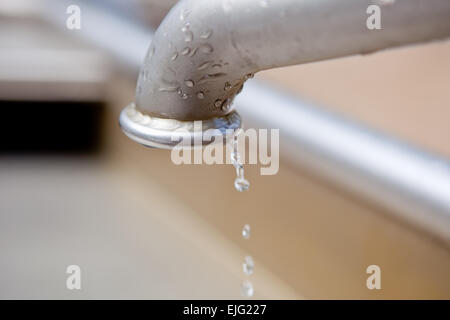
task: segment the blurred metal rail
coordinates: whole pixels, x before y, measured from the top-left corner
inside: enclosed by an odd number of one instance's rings
[[[372,131],[367,128],[328,113],[252,80],[235,102],[244,118],[256,126],[265,127],[280,128],[282,149],[295,157],[296,162],[311,169],[316,173],[353,192],[364,195],[367,199],[390,210],[410,223],[429,232],[450,246],[450,162],[446,159],[430,154],[389,137]],[[106,50],[135,75],[143,60],[152,36],[153,31],[113,13],[95,6],[89,1],[78,1],[82,4],[83,26],[81,31],[72,31],[72,35],[77,35]],[[65,26],[65,9],[73,1],[43,1],[44,6],[39,14],[48,21],[61,27]]]

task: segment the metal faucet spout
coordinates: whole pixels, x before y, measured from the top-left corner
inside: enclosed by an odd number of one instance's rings
[[[173,7],[156,32],[140,71],[137,87],[135,103],[122,112],[120,122],[123,129],[131,138],[146,145],[171,148],[174,144],[172,132],[183,127],[188,134],[193,120],[207,120],[206,128],[218,128],[221,132],[228,128],[238,128],[241,124],[240,118],[234,110],[232,104],[234,97],[242,91],[245,81],[261,70],[358,54],[365,54],[392,47],[450,37],[450,1],[446,0],[329,0],[325,1],[311,0],[182,0]],[[382,29],[376,30],[367,29],[367,8],[375,3],[381,8]]]

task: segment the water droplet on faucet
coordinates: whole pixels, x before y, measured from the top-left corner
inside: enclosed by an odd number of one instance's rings
[[[158,89],[160,92],[174,92],[178,90],[178,87],[162,87]]]
[[[202,70],[206,69],[211,65],[212,61],[207,61],[205,62],[204,62],[197,67],[197,70],[201,71]]]
[[[198,49],[199,48],[193,48],[195,49],[191,50],[191,54],[190,52],[189,57],[192,57],[197,53]]]
[[[143,73],[143,79],[144,81],[148,81],[149,77],[149,70],[145,70]]]
[[[231,102],[231,98],[230,100],[229,98],[225,100],[221,107],[222,111],[224,111],[224,112],[228,110],[231,106],[232,100]]]
[[[220,72],[221,73],[216,73],[208,74],[207,77],[210,78],[217,78],[221,77],[226,76],[226,73]]]
[[[202,52],[206,54],[210,54],[214,51],[213,47],[209,44],[202,44],[200,47],[201,52]]]
[[[146,59],[147,61],[151,59],[153,56],[155,52],[155,48],[153,45],[149,50],[147,54],[147,58]]]
[[[190,31],[190,23],[185,23],[181,30],[185,35],[185,42],[189,42],[193,41],[193,38],[194,36],[192,31]]]
[[[187,9],[183,9],[180,14],[180,20],[182,21],[186,20],[189,15],[190,15],[191,11],[190,9],[186,8]]]
[[[193,80],[187,80],[184,82],[186,86],[191,88],[194,87],[195,84]]]
[[[182,55],[188,55],[190,53],[191,49],[189,47],[185,47],[181,52]]]
[[[208,29],[204,31],[200,36],[200,38],[205,39],[209,39],[213,33],[213,30],[212,29]]]
[[[185,41],[187,42],[191,42],[193,39],[193,33],[190,31],[189,31],[185,33]]]
[[[199,99],[203,99],[204,98],[204,94],[201,90],[200,92],[197,92],[197,98]]]

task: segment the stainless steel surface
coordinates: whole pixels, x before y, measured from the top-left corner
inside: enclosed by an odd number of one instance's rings
[[[181,143],[186,147],[193,145],[207,145],[215,142],[216,137],[232,136],[236,129],[241,128],[241,120],[237,112],[232,112],[224,116],[202,121],[181,121],[173,119],[164,119],[142,114],[141,112],[137,110],[134,104],[131,104],[121,112],[119,119],[119,124],[126,135],[133,140],[143,145],[150,147],[164,149],[170,149]]]
[[[387,136],[369,133],[364,126],[349,125],[344,119],[332,116],[311,105],[306,106],[303,102],[280,93],[269,87],[262,87],[256,82],[248,85],[236,101],[236,106],[251,123],[257,126],[280,128],[282,139],[286,139],[285,151],[299,164],[306,166],[318,174],[351,191],[363,191],[366,197],[378,204],[392,209],[414,225],[424,228],[447,243],[450,235],[449,201],[450,179],[448,179],[450,165],[448,160],[430,155],[420,149],[395,142]],[[109,16],[102,24],[86,21],[100,29],[94,34],[78,34],[107,50],[123,64],[135,70],[141,63],[140,57],[144,56],[142,43],[131,44],[126,56],[121,41],[108,37],[104,38],[99,36],[109,30],[113,30],[123,23],[127,24],[120,35],[131,43],[139,42],[145,38],[150,39],[151,30],[146,31],[129,21],[125,22],[118,17],[97,10],[100,14]],[[430,1],[413,1],[421,4],[406,11],[411,13],[418,8],[426,10],[433,10]],[[406,32],[410,28],[413,37],[420,25],[418,17],[417,23],[409,24],[402,30]],[[447,9],[447,1],[435,1]],[[437,17],[448,14],[442,7]],[[90,12],[91,5],[84,5],[84,12]],[[439,22],[448,28],[448,20]],[[397,1],[396,4],[404,5],[406,1]],[[380,160],[389,160],[384,165]],[[431,23],[439,24],[434,18]],[[389,20],[384,20],[386,28]],[[381,41],[377,35],[372,35]]]
[[[244,0],[182,0],[174,6],[156,31],[141,70],[137,86],[136,107],[143,112],[161,117],[182,120],[203,120],[224,115],[231,111],[228,106],[250,76],[261,70],[357,54],[364,54],[387,48],[448,37],[450,33],[450,2],[446,0],[398,0],[382,8],[382,29],[373,31],[366,28],[366,10],[373,0],[331,0],[325,1],[309,0],[305,1],[289,0],[266,1]],[[204,98],[198,99],[197,92],[204,92]]]

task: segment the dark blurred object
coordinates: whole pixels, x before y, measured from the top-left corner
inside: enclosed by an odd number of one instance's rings
[[[2,113],[2,122],[0,128],[0,154],[54,153],[59,154],[64,153],[91,154],[101,150],[102,120],[106,110],[105,103],[108,83],[113,79],[111,75],[111,65],[105,54],[79,40],[75,33],[68,33],[64,26],[54,27],[37,17],[26,15],[22,16],[20,11],[9,11],[5,13],[15,14],[2,16],[0,11],[0,106]],[[24,2],[25,13],[42,8],[37,4],[33,5]],[[13,2],[5,2],[0,9],[16,8]]]
[[[11,153],[94,153],[100,151],[101,144],[102,122],[105,111],[104,103],[97,102],[62,102],[54,101],[48,102],[0,101],[2,112],[2,122],[0,128],[0,154]]]

